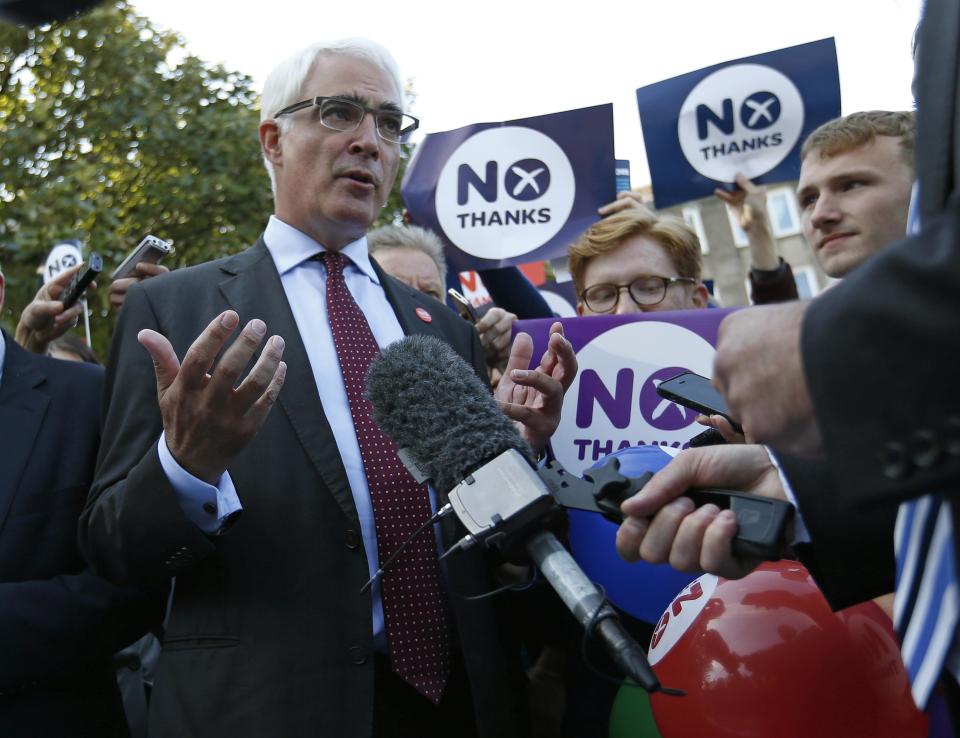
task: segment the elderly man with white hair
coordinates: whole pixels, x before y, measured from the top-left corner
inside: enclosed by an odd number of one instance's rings
[[[222,738],[277,736],[513,736],[525,732],[518,701],[518,648],[509,647],[493,601],[462,598],[496,588],[483,555],[452,556],[440,565],[437,551],[457,539],[456,529],[419,535],[369,591],[363,584],[430,514],[435,501],[398,462],[392,444],[372,420],[363,389],[366,368],[379,350],[408,334],[429,334],[445,340],[483,377],[483,351],[474,331],[455,314],[384,273],[369,257],[365,235],[394,185],[402,145],[419,123],[404,111],[401,78],[388,51],[370,41],[352,40],[312,46],[284,61],[265,82],[259,137],[275,196],[275,209],[259,242],[241,253],[142,282],[129,289],[107,371],[104,444],[80,531],[81,547],[96,570],[115,582],[162,583],[175,579],[151,706],[151,736]],[[541,364],[531,366],[532,340],[518,336],[496,398],[534,448],[542,448],[558,423],[562,397],[576,370],[575,356],[557,324]]]

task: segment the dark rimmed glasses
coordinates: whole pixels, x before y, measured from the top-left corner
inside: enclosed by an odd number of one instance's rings
[[[596,284],[589,287],[581,293],[580,298],[587,307],[594,313],[609,313],[615,310],[619,301],[621,292],[626,289],[637,305],[642,307],[656,305],[664,300],[670,285],[676,283],[687,283],[696,285],[697,281],[693,278],[681,277],[671,278],[648,275],[644,275],[637,278],[627,285],[601,284]]]
[[[356,101],[343,98],[318,96],[286,107],[275,114],[274,118],[289,114],[314,106],[319,107],[319,121],[324,127],[341,132],[347,132],[355,130],[360,126],[365,115],[370,112],[375,118],[375,127],[380,138],[391,143],[407,143],[413,133],[419,127],[419,119],[391,108],[374,109],[363,105]]]

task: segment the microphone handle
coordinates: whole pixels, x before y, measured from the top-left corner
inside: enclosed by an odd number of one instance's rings
[[[553,534],[546,530],[534,535],[526,544],[526,550],[535,564],[578,621],[586,628],[592,622],[596,623],[593,631],[603,642],[608,653],[620,670],[649,692],[654,692],[660,689],[659,681],[649,665],[643,650],[621,624],[614,610],[591,580],[587,578],[574,559]]]

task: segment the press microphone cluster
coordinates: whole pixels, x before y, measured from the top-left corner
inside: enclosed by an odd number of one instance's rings
[[[663,689],[649,665],[644,652],[620,623],[616,612],[546,525],[559,510],[556,497],[535,467],[534,454],[509,419],[501,413],[489,391],[472,370],[446,343],[432,337],[410,336],[386,348],[370,368],[366,389],[378,424],[398,444],[403,461],[419,481],[430,480],[438,493],[446,498],[467,532],[455,549],[481,544],[499,549],[509,558],[524,551],[589,634],[600,639],[617,667],[648,691],[674,692]],[[553,472],[558,488],[566,485],[562,472]]]

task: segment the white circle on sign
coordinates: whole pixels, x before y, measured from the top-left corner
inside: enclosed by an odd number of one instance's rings
[[[707,340],[687,328],[670,323],[651,320],[619,325],[595,337],[577,352],[578,375],[564,397],[560,423],[551,440],[551,446],[558,461],[570,472],[578,475],[608,454],[621,448],[646,444],[677,448],[704,429],[695,423],[696,412],[656,396],[656,385],[664,379],[687,370],[706,376],[710,376],[715,349]]]
[[[765,174],[781,163],[797,143],[802,130],[805,115],[802,97],[793,82],[778,70],[759,64],[737,64],[719,70],[701,80],[690,92],[681,107],[677,126],[680,146],[686,159],[695,170],[705,177],[722,182],[733,182],[738,171],[751,178]]]
[[[435,204],[438,220],[447,238],[459,249],[470,255],[487,259],[507,259],[531,252],[548,242],[560,231],[570,215],[576,191],[573,169],[563,149],[549,136],[530,128],[514,126],[485,129],[465,140],[448,159],[439,175],[435,196]]]
[[[649,665],[653,666],[665,657],[689,629],[706,606],[718,584],[718,576],[706,574],[693,581],[682,590],[664,612],[654,629],[648,654]]]
[[[48,255],[45,265],[43,279],[45,285],[62,272],[79,264],[83,261],[82,253],[77,245],[71,242],[65,242],[55,245]]]

